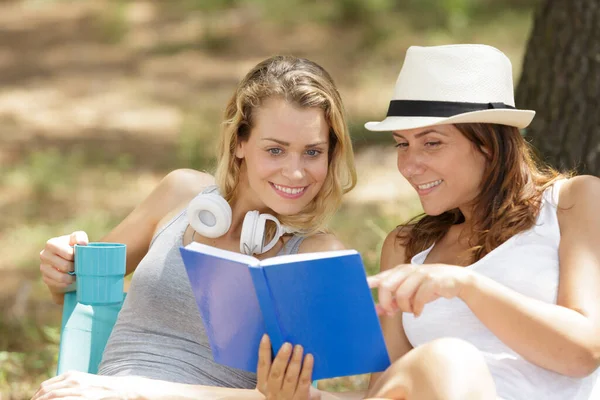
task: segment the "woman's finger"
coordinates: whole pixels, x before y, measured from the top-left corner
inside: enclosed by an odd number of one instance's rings
[[[65,374],[62,374],[47,380],[42,383],[37,391],[32,398],[32,400],[39,400],[43,399],[48,398],[49,395],[58,390],[62,390],[66,388],[68,389],[65,384]]]
[[[45,250],[40,253],[40,259],[42,262],[42,264],[48,264],[61,271],[65,273],[73,271],[74,265],[73,261],[67,260],[61,257],[57,254]]]
[[[275,358],[271,364],[267,385],[267,389],[268,393],[279,393],[281,389],[283,381],[284,376],[289,362],[292,351],[292,345],[287,342],[283,344]]]
[[[291,359],[286,371],[282,387],[282,392],[283,398],[292,398],[295,392],[298,385],[298,380],[301,369],[302,368],[303,350],[302,346],[296,345],[294,347]]]
[[[67,286],[73,282],[75,278],[74,276],[67,274],[58,270],[49,264],[43,263],[40,266],[40,272],[42,273],[42,277],[55,282],[58,284],[64,284],[64,286]]]
[[[86,232],[82,231],[76,231],[69,235],[69,246],[73,246],[77,244],[82,245],[87,245],[89,242],[89,240]]]
[[[379,287],[387,278],[388,276],[396,270],[396,268],[401,267],[401,265],[398,266],[389,270],[383,271],[371,276],[367,277],[367,281],[369,286],[371,289]]]
[[[421,285],[415,293],[412,302],[412,308],[414,316],[416,317],[420,316],[426,304],[437,299],[438,297],[435,291],[435,282],[431,280],[427,280]]]
[[[257,387],[261,393],[265,394],[271,363],[272,354],[271,353],[271,344],[269,336],[266,334],[264,334],[260,341],[258,358],[257,371]]]
[[[50,290],[50,293],[55,294],[63,294],[71,289],[75,290],[72,285],[66,284],[61,282],[57,282],[47,278],[43,277],[42,278],[43,282],[45,283]]]
[[[308,399],[310,394],[311,381],[314,363],[314,359],[312,354],[307,354],[304,359],[297,386],[295,396],[292,398],[295,400],[301,400]]]
[[[426,276],[419,272],[415,271],[415,272],[411,274],[400,284],[396,290],[395,295],[395,301],[401,311],[406,312],[413,312],[411,301],[414,295],[417,290],[422,284],[426,277]]]
[[[52,390],[43,394],[39,397],[35,397],[31,400],[39,400],[60,399],[65,399],[72,398],[79,399],[84,398],[82,393],[80,389],[72,388],[62,388],[60,389]]]
[[[395,303],[394,297],[397,289],[402,283],[416,268],[408,264],[401,267],[396,267],[391,274],[389,274],[379,287],[378,296],[380,306],[388,313],[391,313],[395,312],[393,303]]]
[[[48,240],[44,249],[40,254],[45,253],[52,253],[57,255],[63,259],[69,261],[74,261],[74,249],[69,245],[70,235],[63,235],[65,236],[55,237]]]

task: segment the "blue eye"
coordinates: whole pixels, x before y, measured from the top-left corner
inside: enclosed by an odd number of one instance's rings
[[[307,150],[306,153],[308,155],[311,157],[315,157],[321,154],[322,152],[320,150],[310,149],[311,150]]]
[[[267,150],[271,155],[275,155],[276,156],[281,154],[282,153],[282,149],[278,148],[271,148]]]

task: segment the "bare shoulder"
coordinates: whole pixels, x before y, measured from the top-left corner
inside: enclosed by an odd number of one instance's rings
[[[164,177],[150,196],[146,205],[148,207],[152,207],[158,210],[163,210],[157,216],[159,220],[167,218],[172,214],[183,208],[192,198],[209,185],[214,184],[214,179],[210,174],[190,169],[178,169],[171,172]]]
[[[211,184],[213,180],[211,176],[207,174],[187,169],[180,169],[167,174],[146,198],[116,227],[101,240],[109,242],[121,242],[127,244],[127,272],[130,273],[135,270],[139,262],[147,252],[153,236],[167,218],[172,218],[173,212],[180,207],[182,202],[187,201],[204,187]]]
[[[399,226],[388,234],[383,243],[380,262],[380,267],[381,271],[387,270],[405,262],[406,251],[404,245],[402,244],[403,240],[407,238],[411,230],[411,226]]]
[[[584,204],[588,202],[597,200],[600,195],[600,178],[589,175],[580,175],[572,178],[566,181],[562,186],[560,190],[559,203],[560,208],[567,209],[579,204]]]
[[[186,198],[189,200],[202,190],[208,186],[214,184],[214,179],[212,175],[202,172],[190,169],[179,169],[172,171],[164,177],[159,186],[163,187],[169,196],[182,201]]]
[[[301,244],[299,248],[299,252],[303,253],[329,251],[343,250],[347,247],[334,235],[330,233],[319,233],[314,235],[308,236]]]
[[[600,179],[596,177],[588,175],[584,175],[571,178],[561,186],[559,196],[559,201],[557,213],[562,234],[572,230],[583,232],[586,231],[586,227],[591,228],[600,223],[600,218],[597,213],[597,203],[600,196]]]

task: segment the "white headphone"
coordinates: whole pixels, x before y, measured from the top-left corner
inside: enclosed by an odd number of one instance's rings
[[[189,223],[196,232],[204,237],[215,238],[222,236],[229,230],[232,220],[232,211],[230,205],[220,194],[217,186],[209,186],[199,195],[190,202],[187,208],[187,212]],[[242,227],[240,242],[240,252],[248,255],[265,253],[274,247],[276,243],[283,234],[292,231],[281,225],[277,218],[269,214],[261,214],[257,211],[248,211],[245,216]],[[268,220],[274,222],[277,228],[274,237],[268,244],[264,244],[265,227]]]

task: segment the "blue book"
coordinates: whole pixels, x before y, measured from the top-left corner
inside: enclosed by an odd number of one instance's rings
[[[303,345],[305,353],[313,354],[314,359],[313,380],[383,371],[390,365],[390,361],[361,258],[357,251],[349,250],[277,256],[261,261],[253,257],[193,242],[180,250],[197,304],[206,330],[215,363],[256,373],[259,343],[263,334],[267,333],[270,337],[275,355],[284,342]]]

